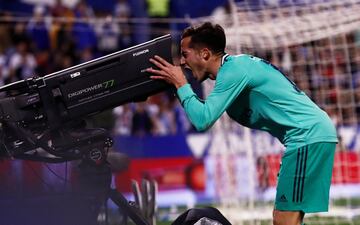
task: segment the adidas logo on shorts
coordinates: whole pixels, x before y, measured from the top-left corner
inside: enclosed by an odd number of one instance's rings
[[[284,194],[280,196],[279,201],[282,202],[287,202],[286,196]]]

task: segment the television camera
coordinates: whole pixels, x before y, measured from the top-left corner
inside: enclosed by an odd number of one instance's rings
[[[105,161],[107,151],[112,145],[112,140],[107,130],[99,128],[87,128],[84,117],[130,102],[145,100],[149,96],[172,87],[163,81],[151,80],[145,69],[155,65],[151,65],[148,58],[158,55],[172,62],[171,51],[171,35],[166,35],[138,45],[41,77],[36,77],[12,83],[0,88],[0,129],[1,141],[0,156],[5,157],[55,163],[81,159],[86,160],[92,163],[99,164]]]
[[[148,60],[156,54],[171,62],[171,35],[166,35],[146,42],[57,72],[41,77],[36,77],[11,83],[0,88],[0,158],[9,158],[29,160],[51,163],[59,163],[74,160],[81,160],[83,176],[80,177],[84,185],[82,187],[96,194],[94,202],[98,203],[97,199],[102,190],[138,225],[151,225],[151,217],[142,215],[139,208],[115,190],[110,188],[111,173],[106,163],[108,150],[113,144],[112,138],[106,129],[88,127],[84,118],[114,107],[131,102],[144,101],[149,96],[173,87],[163,81],[150,79],[150,74],[145,70],[153,65]],[[154,184],[152,189],[144,191],[148,194],[155,196]],[[97,174],[97,178],[93,179],[91,174]],[[154,203],[154,198],[150,202]]]

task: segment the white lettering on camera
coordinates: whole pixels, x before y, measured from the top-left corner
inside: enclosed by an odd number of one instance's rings
[[[138,52],[133,53],[133,57],[135,57],[149,52],[149,49],[146,49],[142,50]]]

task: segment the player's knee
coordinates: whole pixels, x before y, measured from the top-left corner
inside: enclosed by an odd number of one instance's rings
[[[281,216],[278,216],[274,215],[273,218],[273,225],[297,225],[299,224],[295,224],[289,223],[289,220],[288,219]]]
[[[281,225],[282,223],[281,215],[280,215],[278,211],[274,210],[273,213],[273,225]]]
[[[274,210],[273,213],[273,225],[301,225],[302,220],[301,215],[301,213],[299,212],[282,211]]]

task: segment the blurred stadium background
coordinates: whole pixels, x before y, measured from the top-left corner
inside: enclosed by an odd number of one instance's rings
[[[360,0],[222,0],[193,1],[187,0],[110,0],[106,1],[92,0],[85,1],[73,0],[0,0],[0,85],[6,84],[35,75],[42,76],[143,42],[166,33],[171,33],[174,41],[174,62],[178,62],[179,56],[177,46],[182,29],[188,25],[208,21],[216,22],[224,26],[228,39],[228,52],[232,54],[249,53],[265,58],[286,72],[295,83],[329,114],[337,128],[340,141],[336,154],[331,191],[330,212],[306,216],[305,224],[360,224]],[[105,127],[113,132],[115,143],[113,150],[124,154],[129,158],[128,168],[114,171],[112,185],[132,200],[131,180],[151,179],[157,181],[159,191],[157,200],[158,208],[157,223],[169,223],[185,209],[198,206],[211,205],[218,207],[233,224],[271,224],[271,214],[280,159],[284,149],[277,140],[265,133],[246,129],[233,124],[225,114],[208,132],[199,133],[193,129],[172,92],[165,92],[151,97],[146,102],[123,105],[90,118],[89,122],[95,126]],[[0,164],[0,209],[6,208],[11,200],[54,198],[61,193],[71,190],[77,179],[75,171],[76,163],[50,164],[13,160],[2,160]],[[121,219],[115,206],[109,202],[104,208],[107,214],[97,216],[98,224],[119,224]],[[199,96],[205,96],[213,83],[205,82],[202,86],[190,80]],[[17,216],[15,211],[7,217]],[[69,204],[63,207],[74,207]]]

